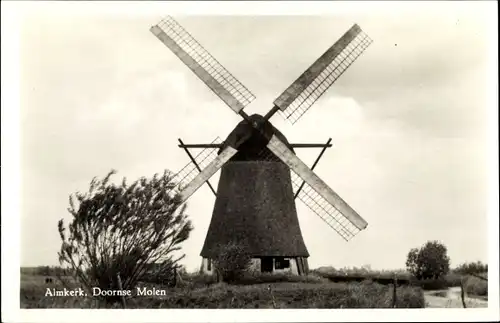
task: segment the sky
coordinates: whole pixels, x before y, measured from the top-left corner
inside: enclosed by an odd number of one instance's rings
[[[357,23],[375,41],[365,52],[294,126],[277,114],[270,120],[292,142],[326,142],[331,136],[333,145],[324,155],[314,171],[369,223],[367,228],[347,243],[305,206],[297,201],[298,216],[304,240],[310,254],[309,266],[359,267],[366,265],[381,269],[404,268],[408,251],[430,240],[439,240],[447,246],[452,266],[468,261],[488,261],[488,242],[489,118],[495,106],[491,104],[491,53],[490,40],[496,28],[486,14],[490,7],[477,3],[459,11],[453,1],[448,4],[402,14],[392,11],[375,14],[288,16],[271,15],[175,16],[177,20],[220,62],[257,97],[244,111],[265,114],[272,106],[272,102],[285,89],[353,24]],[[45,11],[25,18],[20,35],[21,223],[21,266],[56,265],[60,241],[56,226],[59,219],[69,220],[68,196],[77,191],[87,191],[91,178],[105,176],[110,169],[117,169],[116,180],[126,177],[129,181],[169,170],[176,172],[189,162],[188,156],[177,146],[179,137],[186,143],[209,143],[218,136],[223,140],[241,119],[227,106],[148,30],[162,15],[92,15],[69,11],[63,13]],[[205,184],[188,201],[187,212],[195,228],[181,249],[187,255],[183,262],[190,271],[201,265],[200,253],[210,221],[215,197]],[[312,165],[320,149],[300,149],[296,153],[307,165]],[[215,187],[219,176],[218,172],[210,181]]]

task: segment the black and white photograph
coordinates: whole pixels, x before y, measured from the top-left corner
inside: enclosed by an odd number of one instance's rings
[[[499,319],[498,238],[498,33],[497,3],[493,1],[399,2],[286,1],[226,2],[27,2],[2,4],[2,265],[2,293],[12,321],[76,320],[176,322],[239,321],[408,320]],[[372,309],[384,309],[384,316],[370,315]],[[82,314],[67,314],[64,309],[80,309]]]

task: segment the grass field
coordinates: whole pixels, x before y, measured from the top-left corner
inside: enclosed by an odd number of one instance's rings
[[[353,269],[345,270],[330,270],[326,268],[311,271],[310,276],[299,276],[268,274],[247,275],[236,284],[215,283],[215,277],[195,274],[185,274],[175,287],[142,283],[140,287],[154,288],[165,291],[165,295],[153,296],[136,296],[126,297],[126,308],[388,308],[392,307],[393,297],[392,277],[399,280],[396,292],[396,308],[448,307],[451,301],[446,299],[447,289],[459,287],[462,280],[468,297],[487,301],[487,281],[478,278],[450,273],[443,279],[436,281],[415,282],[403,271],[365,271]],[[29,270],[22,270],[20,296],[21,308],[121,308],[121,304],[107,305],[96,297],[54,297],[44,296],[48,288],[62,289],[64,287],[55,276],[52,283],[45,283],[46,276],[37,275]],[[73,288],[79,285],[70,277],[64,277],[67,287]],[[453,304],[461,304],[459,299],[455,299]]]
[[[449,273],[444,277],[440,279],[432,279],[419,281],[411,277],[409,273],[403,270],[386,270],[382,271],[368,270],[361,268],[347,268],[337,269],[329,267],[324,267],[313,270],[316,274],[329,280],[339,282],[362,281],[368,279],[385,284],[391,284],[394,278],[398,279],[396,284],[403,285],[418,286],[425,290],[431,291],[442,290],[453,287],[460,287],[462,281],[464,282],[465,290],[469,296],[487,296],[488,290],[488,286],[487,281],[471,276],[466,276],[452,272]],[[487,272],[480,275],[487,278]]]
[[[126,298],[127,308],[388,308],[392,306],[393,292],[391,287],[367,281],[359,283],[334,283],[317,276],[303,277],[291,277],[288,282],[285,275],[274,277],[270,275],[244,280],[239,285],[231,285],[223,283],[213,283],[212,278],[196,275],[189,275],[175,288],[158,285],[147,285],[150,289],[154,287],[166,290],[166,295],[160,296],[138,296]],[[45,297],[46,288],[60,289],[64,287],[55,278],[53,283],[45,283],[45,276],[38,276],[21,274],[21,308],[96,308],[103,307],[120,308],[120,303],[112,306],[106,305],[92,297]],[[397,298],[396,307],[403,308],[415,308],[424,307],[425,303],[422,290],[418,287],[401,286],[397,288]],[[74,280],[70,287],[75,286]]]

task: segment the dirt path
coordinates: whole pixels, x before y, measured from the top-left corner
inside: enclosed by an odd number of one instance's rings
[[[424,293],[426,303],[426,307],[433,308],[463,308],[460,292],[460,287],[452,287],[447,290],[435,291],[428,291]],[[465,301],[467,308],[488,308],[488,303],[487,301],[475,298],[471,298],[466,296]]]

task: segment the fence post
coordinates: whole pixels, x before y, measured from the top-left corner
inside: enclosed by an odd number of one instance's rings
[[[393,281],[393,293],[392,304],[392,308],[396,308],[397,298],[397,278],[394,274]]]
[[[461,297],[463,308],[466,308],[465,296],[464,285],[464,281],[463,283],[464,279],[462,277],[460,280],[461,293]]]
[[[182,285],[184,281],[182,277],[180,272],[177,272],[177,278],[178,282]]]
[[[119,290],[121,291],[123,290],[122,283],[119,271],[117,274],[117,281]],[[125,310],[126,306],[125,297],[123,295],[119,298],[121,299],[122,306]]]
[[[272,292],[272,287],[270,283],[268,286],[268,289],[270,293],[272,300],[274,310],[275,309],[277,308],[274,296]]]

